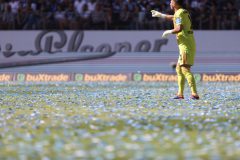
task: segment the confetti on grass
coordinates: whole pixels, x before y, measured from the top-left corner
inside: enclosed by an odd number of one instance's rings
[[[0,159],[96,159],[197,159],[236,159],[240,157],[240,95],[239,93],[240,83],[199,83],[198,88],[201,98],[200,100],[194,101],[187,98],[190,91],[186,87],[185,94],[186,99],[182,100],[172,100],[177,88],[176,83],[131,83],[69,83],[47,84],[1,84],[0,117]]]

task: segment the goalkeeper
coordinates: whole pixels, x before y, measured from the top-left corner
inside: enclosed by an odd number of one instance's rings
[[[190,16],[187,10],[186,10],[182,8],[183,4],[183,0],[171,0],[170,5],[171,9],[174,10],[174,15],[167,15],[157,11],[153,10],[151,11],[152,13],[152,17],[159,17],[168,20],[173,21],[174,27],[175,28],[171,30],[167,30],[163,33],[162,37],[166,39],[169,34],[176,34],[176,37],[179,48],[179,56],[176,68],[176,70],[178,78],[178,91],[177,96],[173,98],[176,99],[184,99],[184,93],[183,95],[184,90],[185,80],[186,78],[191,90],[191,99],[197,100],[199,97],[197,93],[196,84],[194,77],[190,70],[192,65],[194,64],[194,60],[196,51],[196,46],[192,28],[192,24]]]

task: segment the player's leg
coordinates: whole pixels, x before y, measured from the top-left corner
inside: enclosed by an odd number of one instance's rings
[[[194,63],[195,53],[195,49],[190,50],[189,51],[187,47],[180,47],[180,51],[179,62],[181,70],[182,73],[187,80],[188,83],[190,87],[192,96],[190,97],[193,99],[199,99],[199,97],[197,93],[196,84],[195,79],[190,69],[191,69],[191,67]]]
[[[177,64],[176,69],[176,71],[178,79],[177,78],[178,82],[178,91],[177,96],[173,99],[182,99],[185,97],[183,95],[185,83],[185,78],[183,73],[182,72],[181,68],[179,64]]]
[[[196,82],[194,76],[191,71],[191,66],[187,65],[182,65],[181,68],[181,70],[183,74],[187,80],[188,83],[190,87],[192,96],[190,97],[193,99],[199,99],[199,97],[197,93]]]

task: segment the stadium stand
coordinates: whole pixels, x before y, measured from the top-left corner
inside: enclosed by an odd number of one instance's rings
[[[53,29],[60,29],[71,30],[75,29],[94,30],[150,30],[165,29],[172,25],[171,23],[167,23],[160,19],[152,18],[150,11],[152,9],[158,10],[166,13],[170,13],[172,12],[169,7],[170,0],[92,0],[50,0],[46,1],[38,0],[0,0],[0,30],[24,30]],[[185,0],[185,6],[191,13],[194,26],[194,29],[201,30],[236,30],[240,29],[240,0]]]

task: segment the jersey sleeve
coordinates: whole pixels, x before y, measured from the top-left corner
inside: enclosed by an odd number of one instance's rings
[[[182,12],[178,13],[175,15],[175,22],[173,22],[177,25],[181,25],[183,23]]]

